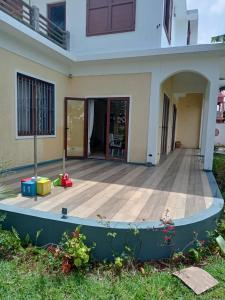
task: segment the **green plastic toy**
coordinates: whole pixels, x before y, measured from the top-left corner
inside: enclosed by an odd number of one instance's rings
[[[54,180],[53,183],[54,186],[61,186],[61,182],[60,178],[58,178]]]

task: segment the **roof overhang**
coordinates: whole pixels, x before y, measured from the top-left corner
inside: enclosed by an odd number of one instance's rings
[[[198,55],[200,54],[215,57],[222,58],[221,70],[220,75],[225,78],[225,44],[217,44],[195,45],[174,47],[153,49],[138,49],[120,52],[110,52],[104,53],[102,52],[90,54],[86,53],[77,53],[73,56],[70,52],[63,49],[15,19],[0,11],[0,35],[7,37],[7,40],[16,40],[16,48],[20,46],[25,48],[28,47],[33,50],[44,55],[50,59],[54,59],[56,62],[66,66],[65,71],[68,74],[70,67],[74,67],[78,62],[79,64],[91,62],[99,62],[119,60],[138,60],[146,59],[150,60],[165,57],[176,57],[184,55],[187,56]],[[4,47],[4,41],[0,40],[0,46]],[[11,49],[13,52],[13,45],[11,42]]]

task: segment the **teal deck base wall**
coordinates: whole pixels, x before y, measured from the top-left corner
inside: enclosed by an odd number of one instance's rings
[[[171,246],[164,246],[164,235],[162,226],[159,226],[159,222],[123,223],[112,222],[104,224],[95,220],[82,219],[78,218],[70,217],[63,219],[59,215],[36,211],[28,209],[22,209],[0,204],[0,211],[5,212],[7,216],[3,226],[6,229],[11,229],[12,225],[16,229],[23,239],[28,232],[33,241],[35,241],[36,232],[41,229],[43,230],[38,240],[38,245],[41,246],[51,243],[58,243],[62,236],[63,232],[67,231],[71,231],[79,225],[82,225],[82,232],[86,235],[88,245],[97,244],[93,252],[93,257],[97,260],[101,260],[106,259],[111,260],[114,252],[115,255],[121,255],[127,245],[134,251],[134,255],[137,260],[144,261],[155,259],[168,258],[175,252],[181,251],[193,240],[194,232],[197,232],[199,240],[207,240],[207,231],[214,230],[223,208],[223,200],[219,198],[215,198],[211,207],[192,217],[183,219],[175,220],[175,229],[176,233]],[[108,236],[109,232],[118,233],[115,239]],[[134,229],[139,229],[139,234],[134,235]]]

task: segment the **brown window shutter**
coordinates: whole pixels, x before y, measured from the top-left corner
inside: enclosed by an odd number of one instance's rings
[[[168,39],[169,45],[171,42],[172,25],[173,4],[173,0],[164,0],[164,28]]]
[[[136,0],[87,0],[87,36],[94,35],[121,32],[131,31],[135,30],[135,15],[136,7],[135,9]]]

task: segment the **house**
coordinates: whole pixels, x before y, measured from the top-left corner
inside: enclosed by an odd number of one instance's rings
[[[221,90],[219,94],[218,95],[217,108],[216,133],[215,141],[215,145],[225,145],[225,92],[224,87],[221,87],[220,90]]]
[[[185,148],[199,148],[204,159],[204,170],[212,170],[216,114],[216,101],[221,77],[225,78],[225,44],[198,45],[198,10],[188,11],[185,0],[69,0],[65,1],[39,0],[22,1],[18,0],[1,0],[0,5],[0,102],[1,109],[0,126],[0,159],[10,161],[12,165],[18,167],[31,164],[33,160],[33,133],[38,132],[38,160],[43,162],[60,159],[65,148],[67,158],[94,158],[123,160],[130,163],[150,164],[156,165],[173,150],[177,141]]]

